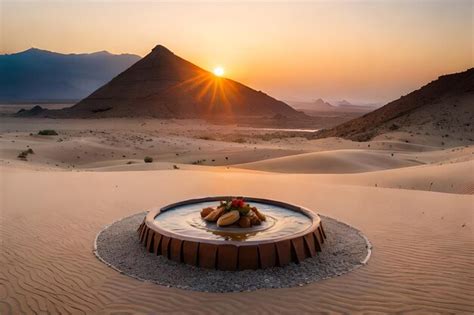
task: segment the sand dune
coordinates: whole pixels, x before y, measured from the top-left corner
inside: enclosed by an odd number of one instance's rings
[[[296,155],[237,165],[235,167],[259,170],[273,172],[296,173],[326,173],[330,174],[345,173],[353,173],[366,172],[384,169],[390,169],[418,165],[421,163],[414,160],[399,158],[393,158],[389,152],[383,152],[360,150],[339,150],[332,151],[309,153]]]
[[[326,184],[345,185],[354,185],[400,189],[441,192],[456,194],[463,194],[474,195],[474,177],[468,175],[474,173],[474,159],[469,161],[453,163],[449,162],[442,164],[434,164],[412,167],[361,173],[357,174],[321,174],[312,178]]]
[[[192,312],[196,313],[277,312],[306,313],[318,311],[351,313],[370,312],[473,313],[474,305],[471,296],[474,289],[473,215],[474,193],[474,147],[446,144],[447,149],[420,136],[411,137],[409,142],[380,138],[364,143],[333,138],[308,140],[300,135],[280,132],[276,135],[263,130],[205,124],[199,121],[121,120],[54,120],[2,118],[0,126],[0,178],[2,185],[0,197],[0,233],[2,240],[0,255],[0,314],[47,313],[102,313],[124,312],[139,313]],[[154,207],[192,197],[223,194],[267,197],[302,205],[355,226],[367,235],[374,246],[370,264],[343,276],[296,288],[225,294],[190,292],[138,281],[118,273],[97,260],[92,253],[94,237],[103,226],[123,217]],[[44,137],[34,135],[41,129],[56,129],[60,136]],[[35,151],[24,161],[17,158],[18,153],[30,147]],[[143,163],[144,155],[154,156],[154,163]]]
[[[291,302],[291,313],[323,311],[332,312],[442,312],[469,313],[474,311],[471,294],[474,289],[474,274],[472,270],[474,246],[472,212],[473,196],[334,184],[327,183],[322,179],[334,176],[354,178],[370,173],[351,175],[299,175],[260,173],[224,173],[205,171],[84,172],[37,172],[2,166],[0,170],[3,184],[1,204],[2,208],[1,225],[2,243],[0,277],[1,294],[0,313],[5,314],[17,314],[38,311],[53,313],[109,313],[118,312],[148,313],[165,312],[230,313],[240,310],[247,312],[287,312]],[[279,199],[303,205],[362,229],[374,245],[372,257],[368,265],[346,275],[296,288],[232,294],[216,294],[184,291],[141,282],[118,273],[98,261],[92,253],[93,238],[101,228],[119,218],[150,208],[185,198],[211,194],[248,194]]]

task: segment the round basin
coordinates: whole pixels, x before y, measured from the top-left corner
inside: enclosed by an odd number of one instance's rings
[[[267,199],[244,197],[244,200],[264,213],[267,219],[258,225],[247,228],[242,228],[237,226],[219,227],[214,222],[208,222],[201,218],[200,212],[202,208],[218,206],[219,201],[232,200],[232,196],[221,196],[188,200],[172,204],[159,209],[152,209],[138,229],[139,239],[146,247],[148,251],[157,255],[162,255],[175,261],[206,268],[213,268],[223,270],[236,270],[253,269],[283,266],[291,262],[299,262],[309,257],[313,257],[321,250],[326,236],[320,218],[316,213],[304,208],[286,203]]]

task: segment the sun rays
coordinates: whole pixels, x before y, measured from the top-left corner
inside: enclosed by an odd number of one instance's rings
[[[181,82],[176,85],[175,88],[179,88],[187,91],[192,95],[199,106],[202,106],[201,111],[209,114],[220,113],[228,115],[232,115],[233,111],[232,105],[237,103],[238,93],[236,85],[233,81],[223,78],[216,73],[217,67],[213,73],[205,72],[200,73],[190,79]],[[221,67],[222,72],[218,71],[219,74],[224,74],[223,70]]]

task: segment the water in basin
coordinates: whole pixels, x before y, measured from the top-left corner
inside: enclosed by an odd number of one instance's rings
[[[215,223],[206,221],[201,218],[200,213],[201,209],[208,207],[215,207],[220,203],[217,201],[202,202],[174,207],[156,216],[154,220],[154,224],[164,231],[178,235],[209,240],[257,241],[275,240],[275,239],[293,235],[302,232],[311,227],[312,223],[312,219],[301,213],[280,206],[256,202],[249,202],[250,205],[258,208],[268,218],[260,225],[256,225],[249,228],[242,228],[234,226],[224,227],[218,227]]]

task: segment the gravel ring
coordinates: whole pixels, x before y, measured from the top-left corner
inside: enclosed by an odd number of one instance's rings
[[[122,219],[104,228],[96,237],[94,247],[94,253],[99,260],[121,273],[140,280],[155,283],[163,286],[203,292],[232,292],[253,291],[258,289],[281,288],[300,286],[328,278],[339,276],[366,264],[370,256],[372,246],[366,237],[358,230],[346,224],[325,216],[321,216],[327,237],[322,250],[315,258],[309,258],[298,264],[292,263],[287,266],[256,270],[234,271],[223,271],[206,269],[178,263],[148,252],[138,239],[136,229],[143,220],[147,212],[142,212]]]

